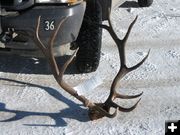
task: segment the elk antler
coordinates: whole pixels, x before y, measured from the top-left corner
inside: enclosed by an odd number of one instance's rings
[[[85,97],[81,95],[78,94],[76,90],[75,90],[64,81],[63,78],[64,73],[67,67],[71,62],[76,54],[77,50],[73,53],[73,54],[65,63],[62,67],[59,67],[53,54],[53,47],[55,39],[59,31],[61,26],[67,19],[67,17],[63,18],[52,35],[47,46],[42,42],[39,36],[39,31],[41,20],[41,16],[38,17],[38,18],[35,36],[35,38],[34,38],[36,42],[38,47],[40,48],[47,59],[51,67],[53,75],[58,84],[67,92],[71,95],[78,99],[80,101],[87,107],[89,108],[89,116],[91,120],[101,118],[105,116],[111,118],[115,117],[118,109],[125,112],[133,110],[136,106],[140,100],[133,106],[130,108],[124,108],[120,106],[113,102],[114,99],[117,98],[129,99],[138,97],[142,95],[142,92],[138,95],[131,96],[123,95],[118,94],[115,90],[117,84],[119,80],[129,72],[136,69],[137,68],[147,59],[148,55],[138,64],[136,66],[129,68],[127,68],[125,61],[125,44],[129,35],[130,32],[137,18],[132,22],[124,39],[122,40],[119,39],[113,30],[110,20],[109,18],[108,22],[109,20],[109,26],[103,25],[99,25],[99,26],[108,30],[112,37],[115,41],[118,47],[120,59],[121,61],[121,67],[111,86],[110,94],[107,100],[103,103],[94,103],[89,100]],[[114,113],[110,114],[110,111],[109,113],[111,107],[115,108],[116,109]]]
[[[108,31],[115,42],[117,46],[119,54],[120,62],[120,66],[121,66],[117,74],[112,83],[110,91],[110,94],[106,101],[103,103],[97,104],[100,106],[105,110],[108,112],[109,112],[111,107],[118,109],[117,108],[121,111],[126,112],[127,112],[131,111],[136,108],[137,105],[141,99],[139,99],[136,103],[136,104],[129,108],[124,108],[120,106],[114,102],[112,101],[115,100],[116,98],[127,99],[133,99],[139,97],[143,94],[143,92],[137,95],[130,95],[132,96],[126,95],[122,95],[116,92],[116,88],[118,83],[120,79],[122,79],[125,75],[141,66],[148,57],[150,52],[150,49],[147,54],[142,61],[135,65],[135,66],[128,68],[126,64],[125,47],[127,41],[133,26],[135,23],[138,17],[137,15],[136,17],[132,23],[130,25],[126,34],[122,40],[118,38],[118,37],[113,29],[112,24],[110,18],[110,9],[109,11],[108,22],[109,26],[107,25],[100,24],[96,24],[92,22],[93,25],[97,25],[101,28],[103,28],[107,30]],[[90,115],[91,119],[97,119],[103,117],[103,115],[100,115],[95,109],[91,109],[93,110],[90,110]]]
[[[77,91],[70,86],[65,82],[64,83],[63,76],[65,71],[67,67],[71,62],[73,59],[75,55],[78,50],[78,48],[73,54],[65,63],[61,68],[59,67],[58,66],[55,58],[53,53],[53,49],[54,41],[58,33],[61,26],[67,19],[67,17],[63,18],[62,19],[60,23],[58,24],[57,28],[52,35],[47,46],[42,42],[39,36],[39,31],[41,20],[41,16],[39,16],[38,19],[36,28],[36,32],[34,38],[35,41],[37,45],[43,53],[44,55],[47,59],[49,63],[54,77],[58,84],[66,91],[71,95],[73,96],[83,103],[86,107],[90,108],[94,108],[95,109],[99,112],[104,116],[111,117],[115,117],[113,116],[117,113],[111,114],[110,114],[104,110],[104,109],[97,105],[92,102],[85,97],[81,95],[78,94]]]

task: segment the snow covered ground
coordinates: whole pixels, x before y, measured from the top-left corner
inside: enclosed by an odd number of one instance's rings
[[[165,120],[175,120],[180,119],[180,42],[180,0],[155,0],[152,6],[148,8],[139,8],[135,1],[123,1],[113,10],[111,17],[114,28],[121,39],[124,35],[130,22],[138,15],[138,20],[133,29],[126,46],[127,56],[127,61],[129,66],[135,64],[143,58],[149,49],[151,49],[150,55],[146,62],[138,69],[124,77],[121,83],[121,87],[118,91],[122,93],[133,94],[143,91],[142,99],[134,111],[127,113],[119,112],[117,116],[113,119],[105,118],[95,121],[89,121],[87,114],[87,109],[78,101],[61,89],[50,74],[45,61],[36,59],[27,59],[22,57],[2,56],[0,58],[0,121],[11,119],[5,122],[0,122],[0,135],[82,135],[86,134],[91,135],[163,135],[165,132]],[[79,91],[89,98],[96,102],[105,100],[109,93],[110,85],[119,68],[117,48],[107,32],[103,30],[103,42],[100,66],[96,72],[88,74],[73,74],[74,68],[70,68],[65,76],[65,80],[74,86],[80,84]],[[136,100],[119,100],[118,103],[127,107],[132,105]],[[92,83],[100,84],[93,89]],[[82,85],[89,88],[82,90]]]

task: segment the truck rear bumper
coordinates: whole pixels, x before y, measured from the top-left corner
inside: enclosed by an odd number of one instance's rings
[[[41,39],[44,44],[48,43],[49,39],[56,28],[58,24],[62,19],[62,18],[67,17],[67,19],[63,24],[56,38],[55,44],[54,46],[56,47],[72,42],[77,38],[82,22],[84,14],[85,8],[85,2],[76,5],[68,6],[37,6],[30,9],[24,12],[20,12],[19,14],[11,16],[1,16],[1,20],[2,30],[4,33],[10,30],[14,30],[12,31],[17,34],[16,37],[12,38],[13,39],[5,43],[4,44],[4,50],[9,50],[13,49],[18,50],[34,50],[38,48],[35,44],[33,39],[35,35],[35,31],[38,17],[41,16],[40,29],[39,34]],[[51,22],[53,26],[54,27],[51,27]]]

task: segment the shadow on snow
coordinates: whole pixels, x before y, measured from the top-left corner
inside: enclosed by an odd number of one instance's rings
[[[63,110],[60,110],[60,112],[53,113],[39,112],[24,111],[7,109],[5,104],[1,102],[0,103],[0,112],[14,113],[16,115],[13,117],[5,120],[1,120],[0,122],[10,122],[20,120],[26,117],[31,116],[46,116],[52,118],[55,122],[55,124],[54,125],[38,124],[25,124],[23,125],[30,126],[45,126],[62,127],[67,125],[67,123],[62,119],[64,118],[68,118],[77,120],[81,122],[85,122],[89,121],[87,109],[85,109],[81,107],[83,105],[79,105],[70,100],[65,97],[58,91],[57,90],[50,87],[47,87],[35,84],[25,82],[9,79],[4,78],[0,78],[0,80],[4,81],[13,82],[18,84],[25,85],[31,87],[36,87],[41,89],[45,91],[50,95],[56,99],[65,103],[70,107]]]

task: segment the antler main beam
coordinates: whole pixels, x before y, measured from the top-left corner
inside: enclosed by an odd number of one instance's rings
[[[56,29],[53,33],[49,40],[48,44],[45,45],[41,40],[39,35],[39,31],[41,22],[41,16],[39,16],[37,20],[36,32],[34,38],[37,44],[37,45],[43,53],[47,59],[49,63],[52,70],[53,75],[58,84],[67,92],[71,95],[78,99],[80,101],[87,107],[89,108],[89,116],[91,120],[93,120],[101,118],[105,116],[111,118],[115,117],[117,113],[117,109],[118,110],[126,112],[132,111],[137,105],[140,100],[140,98],[136,104],[129,108],[124,108],[115,103],[114,101],[116,98],[127,99],[131,99],[139,97],[143,94],[141,93],[137,95],[130,95],[132,96],[126,95],[122,95],[116,92],[116,88],[119,81],[121,79],[128,73],[136,69],[143,64],[143,63],[147,58],[149,54],[149,51],[146,56],[141,62],[134,66],[129,68],[126,65],[125,48],[126,42],[128,38],[132,28],[135,23],[137,19],[137,16],[135,19],[131,24],[128,29],[127,33],[124,38],[123,40],[120,40],[114,31],[110,20],[110,15],[108,21],[110,26],[99,24],[98,23],[99,27],[104,28],[108,31],[118,47],[119,55],[121,66],[117,74],[112,83],[110,91],[110,95],[104,103],[94,103],[90,101],[90,100],[83,96],[78,94],[76,90],[75,90],[70,86],[63,80],[63,76],[66,69],[71,62],[75,56],[78,50],[76,50],[73,54],[65,63],[62,67],[59,67],[53,53],[53,48],[54,42],[60,29],[62,25],[67,19],[67,17],[61,19]],[[115,108],[115,112],[111,114],[110,113],[110,108]]]

